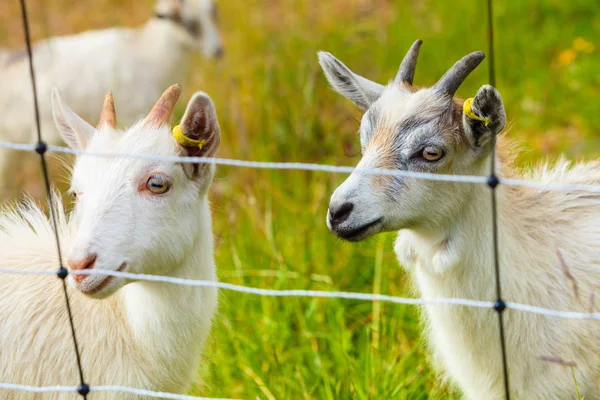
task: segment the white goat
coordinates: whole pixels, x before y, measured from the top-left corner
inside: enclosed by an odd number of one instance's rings
[[[210,209],[207,194],[214,172],[214,166],[161,162],[143,159],[79,156],[74,167],[71,190],[77,201],[71,217],[67,216],[58,200],[55,205],[62,247],[70,249],[67,262],[71,270],[96,269],[163,275],[216,282]],[[217,293],[215,288],[192,287],[95,275],[89,276],[72,274],[68,277],[71,302],[85,379],[91,385],[125,385],[145,389],[181,393],[188,389],[200,364],[201,352],[216,307]],[[56,277],[25,275],[2,275],[0,279],[0,382],[31,385],[77,385],[79,380],[61,284]],[[212,100],[203,93],[196,93],[187,106],[179,131],[188,139],[202,142],[203,146],[177,144],[167,123],[181,89],[175,84],[165,92],[146,119],[124,132],[116,131],[113,97],[108,94],[97,131],[78,117],[63,101],[57,89],[52,99],[56,122],[64,140],[73,148],[99,152],[113,151],[160,156],[213,156],[220,140],[220,130]],[[31,204],[0,214],[0,267],[28,270],[57,270],[56,248],[51,224],[40,209]],[[112,399],[133,399],[137,397],[120,393],[91,394],[91,398]],[[1,399],[31,399],[31,393],[3,392]],[[75,393],[62,396],[50,394],[40,398],[78,398]]]
[[[45,141],[51,144],[61,144],[60,137],[53,124],[50,100],[51,87],[58,86],[67,101],[73,105],[74,111],[87,121],[95,122],[97,106],[111,88],[119,88],[116,94],[120,123],[128,127],[143,116],[166,87],[184,75],[192,51],[203,51],[206,56],[219,56],[223,53],[220,36],[215,24],[216,10],[212,0],[158,0],[155,7],[156,15],[140,28],[115,28],[91,31],[69,36],[49,38],[36,43],[33,50],[43,136]],[[0,56],[0,111],[0,140],[21,143],[36,143],[36,132],[29,67],[25,52],[21,50]],[[14,169],[20,158],[13,151],[1,150],[0,155],[0,193],[11,185],[10,169]]]
[[[399,231],[395,247],[399,262],[410,271],[420,294],[427,298],[464,298],[489,301],[496,300],[492,239],[490,188],[485,185],[368,175],[356,170],[332,195],[327,220],[329,229],[343,239],[357,241],[383,231]],[[485,58],[482,52],[471,53],[459,61],[431,88],[417,88],[412,85],[420,43],[420,39],[411,48],[402,62],[395,80],[384,86],[356,75],[329,53],[319,52],[320,64],[333,88],[366,111],[360,126],[362,157],[357,168],[377,168],[463,175],[489,175],[491,137],[504,129],[506,118],[500,94],[490,85],[482,86],[472,101],[454,100],[454,94],[466,77]],[[600,284],[600,258],[597,253],[600,236],[600,194],[577,191],[552,191],[500,185],[497,189],[501,280],[504,300],[559,310],[587,311],[588,299]],[[576,362],[575,374],[581,394],[587,400],[600,399],[598,380],[600,373],[598,338],[600,322],[596,320],[571,320],[542,316],[508,309],[504,313],[511,399],[575,399],[575,385],[569,368],[540,359],[553,357]],[[444,369],[469,399],[504,399],[504,390],[497,315],[494,310],[448,305],[432,305],[424,308],[429,341]],[[600,184],[600,166],[597,162],[572,166],[563,159],[552,169],[545,165],[526,177],[548,183],[571,183]],[[504,137],[499,137],[497,160],[499,175],[506,178],[520,176],[512,164],[511,149]],[[563,273],[557,251],[561,253],[578,285],[577,294]]]

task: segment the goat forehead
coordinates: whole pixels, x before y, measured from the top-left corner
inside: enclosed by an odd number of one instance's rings
[[[162,156],[172,156],[177,154],[177,145],[170,128],[166,125],[156,129],[148,128],[138,124],[125,132],[119,132],[108,129],[100,131],[95,134],[86,151],[96,153],[113,153],[137,155]]]
[[[152,160],[151,157],[171,157],[179,155],[179,149],[168,127],[165,126],[159,129],[139,129],[133,128],[127,132],[101,131],[96,134],[86,150],[92,153],[106,153],[119,154],[119,156],[83,156],[79,158],[75,167],[73,178],[74,184],[86,185],[91,184],[100,185],[104,182],[110,184],[120,180],[132,179],[137,175],[153,166],[168,165],[175,165],[164,161]]]
[[[376,119],[381,119],[390,123],[397,123],[404,119],[411,118],[417,120],[430,120],[441,115],[451,107],[452,103],[451,99],[447,97],[439,95],[429,89],[422,89],[413,93],[410,92],[402,86],[394,84],[387,87],[373,107],[373,112],[377,114]]]
[[[426,89],[411,93],[402,87],[395,85],[387,88],[379,99],[363,117],[363,127],[370,135],[369,147],[374,146],[389,149],[401,149],[417,141],[429,140],[441,144],[447,139],[442,125],[448,122],[446,117],[452,112],[452,101],[448,98],[442,97]]]

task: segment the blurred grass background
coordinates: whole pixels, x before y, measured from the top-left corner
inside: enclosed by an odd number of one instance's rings
[[[414,83],[430,86],[458,59],[472,50],[487,50],[485,1],[379,0],[244,0],[219,3],[226,55],[219,63],[195,56],[178,110],[179,117],[191,93],[202,89],[214,97],[224,135],[218,156],[265,161],[296,161],[355,166],[359,158],[357,131],[361,113],[351,103],[329,89],[317,63],[316,51],[329,50],[355,71],[383,84],[393,77],[406,50],[417,37],[424,40]],[[190,392],[197,395],[251,399],[453,399],[458,397],[435,376],[421,336],[417,309],[407,306],[352,301],[260,297],[222,291],[220,311],[200,370],[203,382]],[[313,172],[252,170],[220,167],[212,191],[219,274],[222,281],[265,288],[335,290],[411,295],[409,281],[397,264],[392,249],[394,234],[386,234],[356,246],[340,242],[328,232],[324,222],[330,194],[345,176]],[[508,0],[495,3],[497,86],[503,96],[510,124],[510,136],[521,141],[526,150],[519,158],[522,165],[564,153],[575,160],[600,156],[600,35],[600,5],[597,0]],[[138,26],[152,15],[153,0],[104,0],[71,2],[67,0],[28,0],[34,39],[118,25]],[[17,0],[8,0],[0,8],[0,47],[20,48],[24,42]],[[488,79],[486,60],[459,89],[459,96],[470,97]],[[36,163],[22,187],[42,196]]]

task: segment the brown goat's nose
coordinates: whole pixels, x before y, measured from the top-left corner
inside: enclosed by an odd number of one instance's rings
[[[68,264],[71,270],[79,271],[86,269],[93,269],[97,256],[96,254],[90,254],[85,259],[81,260],[74,261],[69,259]],[[75,275],[74,273],[73,278],[76,282],[80,282],[85,279],[88,275]]]

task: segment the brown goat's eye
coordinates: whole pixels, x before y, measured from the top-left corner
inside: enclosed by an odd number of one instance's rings
[[[425,160],[430,161],[437,161],[441,159],[444,154],[443,150],[439,148],[433,147],[427,147],[422,151],[422,156]]]
[[[164,176],[160,175],[152,175],[148,180],[146,184],[146,188],[151,192],[155,194],[163,194],[167,192],[170,188],[170,182]]]

